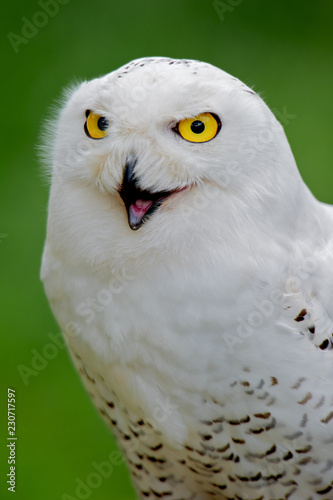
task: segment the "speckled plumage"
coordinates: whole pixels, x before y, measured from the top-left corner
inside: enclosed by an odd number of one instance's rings
[[[47,240],[43,258],[42,277],[52,309],[65,334],[73,359],[98,410],[113,430],[124,453],[140,498],[179,500],[231,499],[236,500],[298,500],[333,499],[333,360],[332,356],[333,310],[333,208],[317,202],[301,180],[283,130],[259,96],[245,84],[207,63],[154,58],[137,60],[104,77],[84,84],[72,91],[51,132],[53,137],[48,159],[52,174]],[[147,200],[150,193],[167,193],[134,232],[129,226],[122,194],[127,166],[132,191]],[[221,131],[207,143],[189,143],[181,137],[176,126],[181,120],[208,112],[221,119]],[[107,135],[100,141],[87,136],[83,127],[91,109],[109,123]]]

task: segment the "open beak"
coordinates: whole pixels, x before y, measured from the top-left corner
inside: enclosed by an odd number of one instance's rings
[[[138,230],[149,217],[151,215],[156,211],[163,201],[174,193],[181,190],[154,192],[140,189],[138,182],[135,176],[134,170],[136,162],[136,159],[132,154],[128,159],[125,166],[123,180],[119,193],[124,202],[127,211],[129,227],[133,230]]]

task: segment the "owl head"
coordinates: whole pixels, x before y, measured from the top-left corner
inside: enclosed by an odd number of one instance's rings
[[[226,244],[237,236],[242,237],[243,225],[249,235],[258,224],[258,214],[267,219],[269,213],[276,230],[277,219],[288,217],[297,204],[300,178],[282,128],[259,95],[237,79],[212,65],[197,61],[162,58],[143,58],[132,62],[105,76],[83,83],[67,92],[64,106],[50,126],[52,139],[48,148],[48,162],[51,167],[52,183],[49,210],[49,238],[53,235],[62,250],[69,249],[76,258],[97,262],[106,262],[110,255],[131,258],[158,251],[180,252],[196,246],[203,239],[208,243],[219,239]],[[287,192],[294,193],[287,205],[281,201]]]

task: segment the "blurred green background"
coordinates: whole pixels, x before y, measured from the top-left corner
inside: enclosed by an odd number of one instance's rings
[[[131,500],[135,497],[124,465],[114,467],[113,474],[98,487],[76,497],[77,478],[84,482],[94,470],[92,463],[106,460],[116,444],[88,398],[66,352],[47,336],[59,331],[49,309],[38,277],[45,230],[48,187],[42,178],[36,152],[41,125],[62,89],[75,79],[89,79],[108,72],[136,57],[157,55],[205,60],[224,69],[258,90],[278,116],[291,115],[284,125],[303,178],[319,199],[333,204],[332,133],[333,105],[331,95],[333,75],[333,3],[329,1],[311,2],[283,0],[274,3],[263,0],[225,0],[216,11],[217,2],[202,0],[134,1],[124,0],[115,2],[67,0],[13,0],[2,5],[1,35],[2,57],[1,99],[2,103],[1,135],[0,252],[1,272],[0,461],[0,498],[10,498],[6,483],[7,465],[6,426],[7,386],[15,388],[17,400],[17,472],[16,499],[50,500],[76,498]],[[17,370],[20,365],[35,370],[27,374],[25,383]],[[38,355],[44,352],[50,359],[36,365]]]

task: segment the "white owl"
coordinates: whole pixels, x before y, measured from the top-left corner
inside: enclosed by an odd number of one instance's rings
[[[179,500],[235,499],[240,500],[333,499],[333,208],[317,201],[302,182],[282,127],[259,96],[240,81],[217,68],[202,62],[161,58],[139,59],[101,78],[85,82],[69,93],[67,101],[51,128],[53,138],[49,158],[52,175],[47,234],[41,274],[53,312],[63,330],[74,361],[99,411],[112,427],[126,458],[140,498]]]

